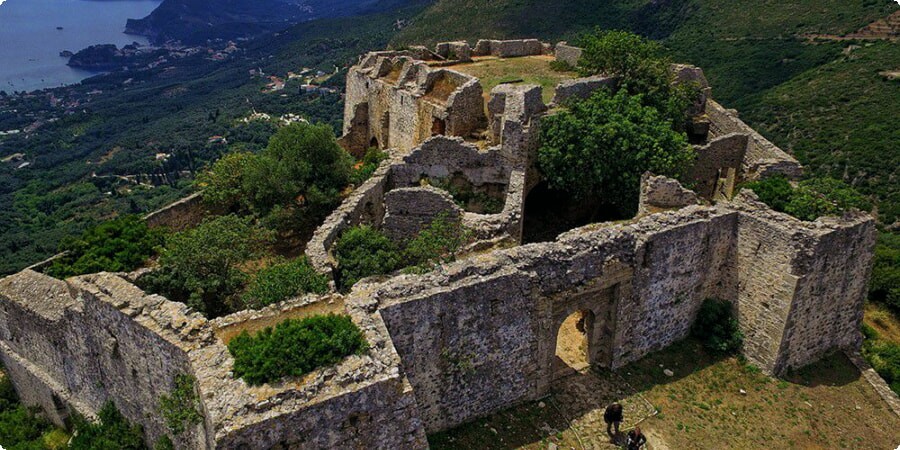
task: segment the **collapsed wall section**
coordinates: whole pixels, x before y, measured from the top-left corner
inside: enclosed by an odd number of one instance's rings
[[[774,174],[780,174],[790,178],[799,178],[802,174],[802,167],[797,160],[773,144],[737,117],[736,113],[709,99],[707,103],[706,112],[710,121],[710,134],[712,138],[718,137],[733,133],[743,134],[749,136],[749,143],[742,167],[741,179],[749,181],[770,176]]]

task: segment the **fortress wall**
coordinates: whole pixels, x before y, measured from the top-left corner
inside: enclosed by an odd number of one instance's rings
[[[701,301],[710,296],[721,295],[733,273],[732,260],[736,214],[705,208],[693,207],[628,225],[579,229],[561,237],[557,243],[533,244],[462,261],[422,277],[400,276],[371,291],[417,395],[426,429],[430,432],[445,429],[519,402],[544,396],[554,378],[553,365],[557,333],[563,320],[576,310],[591,309],[597,317],[590,345],[591,361],[603,367],[619,367],[685,337]]]
[[[543,363],[537,353],[539,336],[537,326],[538,306],[529,289],[532,283],[527,274],[502,272],[408,298],[380,309],[394,344],[402,358],[404,370],[414,389],[425,429],[429,432],[444,430],[477,417],[508,407],[515,402],[533,398],[539,395],[538,384]]]
[[[344,230],[360,224],[380,225],[385,213],[383,200],[388,180],[387,176],[393,160],[389,159],[382,162],[371,178],[364,183],[342,202],[340,206],[328,216],[321,226],[317,228],[307,246],[305,253],[313,267],[320,272],[330,276],[334,261],[330,254],[331,248]]]
[[[207,210],[202,200],[202,193],[195,193],[185,198],[175,202],[145,216],[144,220],[150,228],[162,227],[166,227],[173,231],[181,231],[185,229],[193,227],[199,224],[207,214]]]
[[[400,360],[380,316],[373,307],[368,293],[362,292],[358,296],[345,298],[346,311],[363,332],[370,347],[362,354],[351,355],[334,365],[320,368],[300,378],[289,378],[279,382],[250,387],[243,380],[232,378],[231,373],[234,361],[220,340],[191,353],[194,364],[203,368],[198,373],[198,379],[205,403],[215,421],[215,448],[337,448],[418,449],[427,448],[427,442],[412,387],[399,369]]]
[[[570,46],[567,42],[559,42],[555,47],[555,56],[557,60],[565,63],[573,67],[577,66],[583,52],[583,49],[574,46]]]
[[[159,411],[159,397],[171,391],[176,374],[192,374],[186,352],[180,345],[180,338],[168,336],[164,328],[176,321],[182,321],[181,332],[190,334],[192,320],[203,320],[186,316],[186,307],[155,296],[146,296],[137,288],[115,275],[103,274],[73,278],[65,282],[50,279],[40,274],[24,272],[2,281],[0,304],[3,326],[1,347],[4,361],[12,364],[10,374],[25,403],[40,405],[57,424],[62,424],[71,410],[93,417],[107,401],[112,401],[127,419],[144,427],[147,440],[151,444],[167,430]],[[56,296],[54,300],[63,300],[65,305],[49,313],[45,306],[30,299],[23,303],[14,292],[24,281],[29,290],[53,286],[56,290],[62,282],[72,294],[68,297]],[[195,427],[177,441],[189,448],[201,448],[206,439],[203,427]]]
[[[445,191],[430,186],[394,189],[385,195],[384,203],[387,212],[382,223],[382,231],[395,242],[405,242],[417,236],[419,232],[426,228],[438,217],[442,215],[449,221],[458,222],[462,214],[462,210],[456,204],[450,194]]]
[[[706,112],[711,122],[710,130],[712,138],[732,133],[745,134],[749,136],[749,144],[742,168],[742,172],[739,178],[743,180],[752,180],[777,174],[781,174],[789,178],[799,178],[802,174],[802,167],[797,160],[773,144],[738,118],[735,114],[709,98],[706,107]]]
[[[695,146],[696,158],[689,177],[696,181],[695,192],[705,198],[711,199],[715,197],[717,184],[720,178],[728,178],[729,169],[733,169],[734,174],[733,183],[738,183],[742,181],[739,177],[748,147],[748,138],[746,134],[731,133],[714,138],[707,145]]]
[[[642,174],[639,196],[639,200],[638,215],[640,216],[662,211],[668,209],[679,208],[699,204],[700,200],[696,193],[683,187],[677,180],[661,176],[656,176],[649,172]]]
[[[339,142],[352,153],[360,153],[376,141],[381,149],[393,148],[408,151],[435,134],[444,134],[454,136],[467,136],[485,124],[482,86],[476,78],[448,69],[432,69],[425,64],[405,56],[370,54],[358,65],[351,68],[348,74],[345,98],[344,123],[344,135]]]
[[[792,269],[792,261],[795,253],[793,233],[780,227],[775,223],[754,215],[741,214],[738,225],[738,246],[737,261],[739,282],[736,303],[737,315],[744,338],[743,353],[748,360],[768,373],[776,373],[788,315],[797,285],[798,278]]]
[[[810,232],[794,262],[795,271],[801,275],[788,318],[788,328],[785,333],[783,369],[799,368],[816,361],[829,352],[840,349],[853,353],[858,352],[862,342],[861,327],[863,316],[863,309],[873,262],[872,256],[876,238],[875,222],[870,218],[853,217],[844,220],[832,219],[821,219],[828,227]]]
[[[572,257],[567,270],[589,279],[591,270],[610,260],[618,261],[628,267],[631,274],[625,281],[616,281],[618,293],[612,297],[616,303],[609,326],[614,334],[610,346],[608,362],[600,361],[615,369],[637,360],[649,353],[662,349],[687,336],[702,300],[712,297],[727,297],[727,289],[733,285],[734,271],[731,259],[734,253],[736,214],[707,207],[691,206],[677,211],[649,216],[632,224],[591,233],[578,230],[563,235],[559,240],[584,252]],[[560,278],[565,284],[559,286],[559,292],[568,293],[584,282],[572,277]],[[553,265],[565,267],[564,262]]]
[[[225,449],[240,448],[256,449],[277,448],[344,449],[348,448],[385,449],[428,449],[424,433],[417,419],[416,402],[410,387],[399,375],[343,394],[323,402],[313,402],[304,407],[285,414],[276,416],[221,434],[216,441],[216,447]]]

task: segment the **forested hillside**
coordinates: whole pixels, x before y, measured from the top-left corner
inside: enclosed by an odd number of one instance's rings
[[[237,56],[226,62],[213,61],[202,55],[185,58],[171,65],[144,72],[120,72],[88,79],[80,85],[24,96],[0,98],[0,130],[21,129],[34,122],[34,114],[60,116],[56,122],[43,124],[35,133],[0,137],[0,265],[0,274],[12,273],[52,255],[63,238],[79,234],[85,227],[121,214],[151,211],[188,193],[191,175],[225,152],[237,148],[257,149],[263,147],[275,128],[264,122],[242,122],[254,111],[273,115],[296,113],[311,121],[329,123],[339,133],[343,107],[339,93],[302,91],[299,80],[289,80],[281,92],[263,92],[269,78],[250,74],[250,70],[285,77],[288,71],[300,72],[303,67],[330,73],[355,61],[359,54],[374,48],[384,48],[396,31],[396,20],[410,18],[422,9],[418,6],[382,14],[308,22],[246,43]],[[91,99],[70,114],[52,106],[54,99]],[[324,83],[342,89],[342,76],[335,76]],[[214,136],[225,136],[229,146],[209,141]],[[133,184],[141,176],[147,178],[154,183]],[[20,169],[19,154],[28,165]]]

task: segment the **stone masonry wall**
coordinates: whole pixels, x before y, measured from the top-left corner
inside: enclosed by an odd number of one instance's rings
[[[108,401],[112,401],[127,419],[143,426],[150,444],[167,432],[159,411],[159,396],[171,392],[176,374],[193,374],[185,351],[164,335],[156,317],[166,321],[178,307],[157,296],[146,297],[134,286],[120,278],[109,275],[77,277],[64,282],[32,272],[23,272],[0,281],[0,338],[4,361],[28,361],[9,372],[25,403],[40,405],[60,425],[67,407],[92,417]],[[184,448],[202,448],[206,440],[204,427],[194,427],[177,440]],[[35,305],[33,292],[49,292],[42,299],[53,303]],[[48,405],[43,389],[54,391],[53,404]]]
[[[742,167],[741,179],[750,181],[761,177],[765,177],[778,173],[790,178],[798,178],[802,173],[802,167],[797,160],[773,144],[738,118],[735,114],[709,98],[706,108],[706,112],[711,122],[710,132],[712,138],[732,133],[748,134],[750,141]]]

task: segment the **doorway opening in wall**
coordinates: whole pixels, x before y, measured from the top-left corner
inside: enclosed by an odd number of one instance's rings
[[[589,310],[581,310],[571,314],[564,320],[560,326],[557,336],[554,373],[557,378],[585,369],[590,367],[589,338],[594,322],[594,314]]]
[[[431,130],[431,136],[445,135],[446,131],[446,122],[439,118],[434,118]]]

